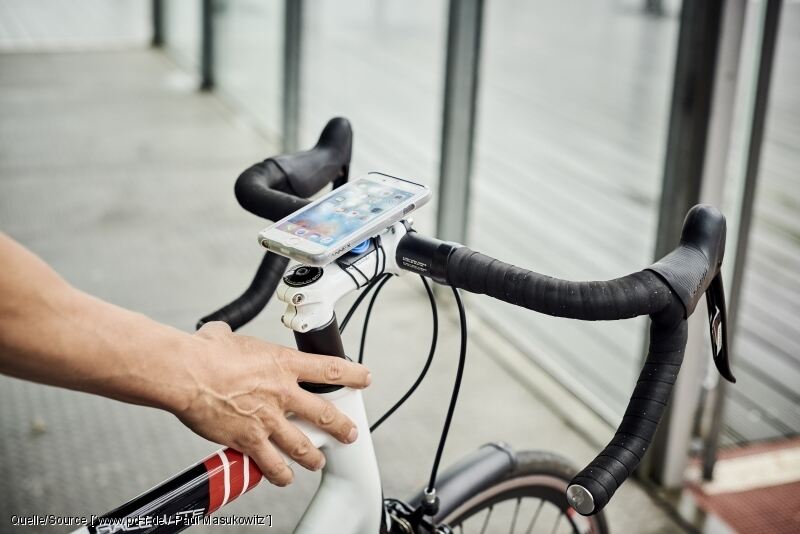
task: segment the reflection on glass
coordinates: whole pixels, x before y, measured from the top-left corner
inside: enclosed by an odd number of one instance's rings
[[[216,85],[219,90],[237,103],[248,117],[254,119],[257,125],[277,142],[281,134],[281,94],[283,35],[283,0],[231,0],[215,2],[214,7],[214,17],[215,45],[213,65]]]
[[[438,173],[439,136],[441,125],[441,98],[447,11],[447,1],[399,0],[340,2],[332,0],[309,0],[305,7],[302,78],[301,142],[303,146],[313,143],[327,119],[338,115],[347,117],[353,124],[355,140],[352,175],[356,176],[369,171],[379,171],[431,185]],[[429,205],[415,214],[417,225],[431,231],[435,206]]]
[[[727,388],[723,430],[720,441],[723,446],[772,439],[800,434],[800,285],[800,107],[800,4],[785,1],[782,11],[773,70],[751,231],[740,301],[733,358],[737,385]],[[736,121],[728,167],[731,198],[741,186],[755,79],[764,1],[748,3],[736,112]]]
[[[475,176],[471,207],[470,244],[475,248],[542,273],[569,279],[606,279],[628,274],[652,262],[678,27],[678,6],[667,4],[662,15],[644,12],[644,2],[598,2],[591,0],[576,0],[568,2],[487,2],[480,92]],[[623,412],[642,362],[644,320],[604,323],[579,323],[539,315],[493,302],[488,315],[502,329],[605,416],[616,420]]]
[[[162,2],[164,13],[165,36],[166,46],[179,63],[195,72],[200,62],[200,31],[201,23],[200,0],[170,0]]]
[[[66,2],[55,0],[2,0],[0,4],[0,49],[3,53],[30,51],[40,52],[51,51],[62,52],[66,50],[74,51],[114,49],[146,46],[151,36],[151,3],[138,0],[118,0],[111,2],[92,0],[73,0]]]

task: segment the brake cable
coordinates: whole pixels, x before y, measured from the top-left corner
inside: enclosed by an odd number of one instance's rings
[[[459,314],[460,334],[459,362],[448,408],[433,463],[428,484],[424,491],[425,496],[419,510],[426,515],[435,515],[439,506],[439,500],[435,493],[436,478],[454,414],[462,382],[466,359],[467,339],[467,329],[465,308],[458,289],[451,286]],[[436,300],[427,280],[419,275],[428,295],[431,306],[433,329],[430,350],[423,368],[415,381],[402,397],[369,428],[372,433],[402,406],[415,391],[424,379],[432,363],[438,339],[438,312]],[[368,305],[363,325],[359,351],[359,363],[363,363],[364,350],[370,316],[378,295],[392,275],[387,273],[375,278],[368,284],[366,289],[355,301],[346,315],[339,331],[343,331],[355,311],[371,290],[376,287]]]
[[[370,431],[373,432],[398,409],[405,403],[408,398],[413,394],[424,379],[432,363],[435,353],[438,337],[438,313],[436,301],[433,293],[428,282],[424,277],[420,276],[422,282],[428,295],[431,306],[433,329],[431,343],[427,359],[420,373],[415,381],[401,398],[389,409],[370,427]],[[366,332],[366,318],[365,321],[365,328],[364,332]]]
[[[374,278],[366,285],[366,289],[357,297],[346,314],[339,327],[340,334],[343,333],[346,327],[359,306],[377,284],[385,278],[393,276],[389,273],[385,273],[378,276],[379,277]]]
[[[455,380],[447,413],[440,438],[429,481],[428,486],[424,491],[424,498],[419,509],[426,515],[434,515],[438,512],[439,500],[435,490],[436,477],[454,413],[462,381],[466,359],[467,339],[467,330],[465,309],[459,291],[456,287],[451,286],[458,310],[460,326],[460,339],[459,360]]]
[[[390,279],[390,277],[385,277],[378,284],[371,298],[366,311],[363,325],[359,348],[358,363],[362,365],[363,361],[365,344],[369,321],[373,307],[379,294],[382,289]]]
[[[379,236],[374,239],[376,258],[375,267],[375,271],[371,280],[354,263],[349,265],[344,265],[337,259],[337,263],[348,276],[353,280],[358,290],[363,287],[367,287],[355,300],[346,314],[339,327],[339,333],[342,334],[355,312],[366,297],[377,284],[382,283],[393,275],[389,273],[385,273],[386,263],[386,252],[383,247],[381,238]],[[363,285],[359,284],[355,278],[348,270],[352,266],[367,282]],[[359,363],[361,363],[362,357],[362,352],[360,349]],[[379,271],[378,266],[379,259],[382,263]],[[370,302],[369,308],[371,311],[372,305]],[[362,346],[363,344],[363,334],[362,336]]]

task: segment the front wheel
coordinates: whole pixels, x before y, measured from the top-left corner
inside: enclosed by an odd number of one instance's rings
[[[518,533],[527,534],[542,533],[605,534],[609,533],[603,512],[589,517],[581,516],[570,507],[566,499],[565,492],[576,471],[565,459],[555,454],[539,451],[518,451],[516,455],[516,466],[507,476],[459,503],[454,503],[447,515],[436,519],[448,525],[458,534]]]

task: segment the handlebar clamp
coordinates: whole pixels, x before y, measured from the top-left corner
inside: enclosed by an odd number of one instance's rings
[[[439,284],[449,284],[447,277],[448,262],[452,253],[462,245],[457,243],[444,241],[424,236],[408,228],[408,232],[400,241],[397,246],[395,258],[397,265],[404,269],[430,278]]]

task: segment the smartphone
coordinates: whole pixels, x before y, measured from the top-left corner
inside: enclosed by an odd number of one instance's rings
[[[431,190],[423,185],[377,172],[371,172],[336,189],[260,232],[258,241],[267,249],[305,264],[316,266],[324,266],[336,259],[364,240],[375,236],[429,200],[431,196]]]

